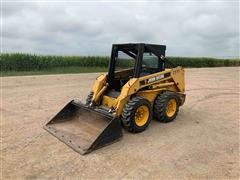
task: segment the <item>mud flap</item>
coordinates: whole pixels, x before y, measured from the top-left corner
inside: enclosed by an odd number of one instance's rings
[[[101,112],[86,106],[80,102],[77,102],[73,100],[66,105],[59,113],[44,126],[44,129],[63,142],[69,146],[77,152],[83,155],[89,153],[94,150],[100,148],[116,141],[122,136],[121,126],[118,118],[115,118],[108,113]]]

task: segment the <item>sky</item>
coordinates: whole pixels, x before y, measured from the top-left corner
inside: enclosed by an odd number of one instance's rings
[[[239,56],[239,1],[196,1],[146,1],[128,2],[112,0],[100,2],[94,1],[92,2],[60,1],[10,1],[3,1],[1,9],[2,21],[1,26],[2,52],[18,52],[54,55],[110,55],[111,45],[118,43],[133,43],[140,42],[145,43],[162,44],[167,46],[166,55],[171,56],[199,56],[222,57],[235,57]]]

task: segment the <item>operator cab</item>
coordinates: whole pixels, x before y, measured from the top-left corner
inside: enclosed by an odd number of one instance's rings
[[[112,47],[111,59],[109,65],[108,79],[107,79],[109,86],[108,90],[112,90],[120,92],[122,87],[128,82],[130,78],[137,78],[159,72],[165,70],[165,61],[164,61],[166,46],[162,45],[145,44],[141,43],[137,43],[135,44],[114,44]]]

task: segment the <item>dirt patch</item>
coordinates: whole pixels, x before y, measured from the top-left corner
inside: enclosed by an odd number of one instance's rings
[[[2,105],[1,109],[2,117],[1,126],[3,143],[1,149],[2,174],[4,179],[12,179],[27,178],[32,179],[55,178],[114,178],[118,179],[123,178],[162,178],[166,179],[177,178],[224,178],[239,179],[239,74],[240,68],[234,67],[232,68],[212,68],[186,69],[186,91],[187,97],[185,105],[181,109],[175,122],[165,124],[153,121],[145,132],[138,134],[131,134],[124,131],[122,140],[85,156],[80,155],[48,133],[41,127],[67,103],[73,99],[85,100],[88,93],[97,74],[55,75],[19,77],[2,77]]]

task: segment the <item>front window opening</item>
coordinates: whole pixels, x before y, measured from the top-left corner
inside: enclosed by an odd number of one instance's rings
[[[134,71],[135,61],[134,55],[135,56],[136,55],[128,51],[124,52],[119,50],[117,53],[115,60],[115,68],[114,77],[114,81],[112,85],[113,89],[116,91],[120,92],[122,87],[129,81],[129,79],[133,77]],[[133,57],[131,57],[132,55]]]
[[[135,59],[131,57],[125,53],[121,51],[118,51],[118,55],[116,59],[115,71],[118,71],[126,69],[133,69],[134,67]]]

